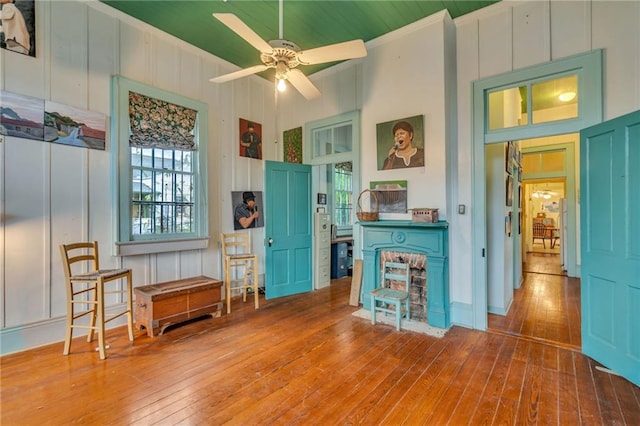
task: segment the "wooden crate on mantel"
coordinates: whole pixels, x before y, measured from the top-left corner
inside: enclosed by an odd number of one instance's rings
[[[168,326],[206,315],[210,315],[215,318],[221,315],[222,306],[221,293],[222,281],[205,276],[198,276],[189,278],[138,287],[134,289],[136,300],[135,312],[136,326],[138,330],[146,329],[149,336],[153,338],[158,330],[161,335]]]

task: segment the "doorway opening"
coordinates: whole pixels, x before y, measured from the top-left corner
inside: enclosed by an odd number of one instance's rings
[[[575,177],[576,164],[575,145],[579,142],[577,133],[552,137],[524,140],[513,143],[521,153],[515,155],[522,160],[513,170],[514,190],[512,207],[506,207],[512,214],[514,221],[511,235],[505,234],[504,253],[508,254],[512,249],[512,255],[504,257],[505,264],[499,269],[514,272],[512,285],[505,279],[504,292],[504,309],[502,313],[490,304],[496,300],[493,278],[489,285],[488,327],[491,331],[510,334],[576,349],[581,349],[580,298],[580,280],[567,274],[567,269],[575,270],[575,266],[567,268],[570,262],[574,263],[578,244],[575,231],[575,214],[577,207]],[[487,196],[487,212],[504,209],[504,201]],[[501,185],[499,179],[492,180],[487,178],[487,194],[492,194],[491,184]],[[498,252],[489,242],[489,266],[493,263],[490,255]],[[507,149],[500,148],[493,151],[508,153]],[[491,151],[487,145],[486,155],[488,159]],[[488,219],[487,228],[490,234],[491,227]],[[497,202],[501,205],[497,208],[491,205]]]

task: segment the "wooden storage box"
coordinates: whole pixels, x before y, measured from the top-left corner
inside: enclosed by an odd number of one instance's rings
[[[435,223],[439,221],[438,214],[438,209],[428,208],[417,208],[412,210],[412,221],[417,222],[422,222]]]
[[[160,335],[168,326],[201,316],[206,315],[217,317],[221,315],[222,306],[221,293],[222,281],[204,276],[199,276],[179,280],[138,287],[134,289],[135,295],[135,315],[136,325],[138,330],[146,328],[148,336],[153,337],[158,330]]]

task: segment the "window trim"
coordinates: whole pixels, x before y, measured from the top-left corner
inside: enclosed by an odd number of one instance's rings
[[[112,80],[111,127],[110,131],[112,171],[112,204],[115,210],[112,216],[112,227],[114,234],[114,255],[120,256],[202,249],[208,247],[209,237],[208,233],[207,166],[208,104],[119,76],[114,76]],[[198,112],[198,121],[195,128],[197,143],[197,160],[194,165],[197,186],[195,194],[195,232],[188,234],[157,234],[148,238],[134,240],[131,229],[131,157],[129,143],[130,126],[128,93],[131,91],[193,109]]]

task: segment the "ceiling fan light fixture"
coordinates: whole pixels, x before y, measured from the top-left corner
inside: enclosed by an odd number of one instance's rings
[[[286,89],[286,83],[284,78],[280,78],[282,79],[277,79],[277,88],[279,92],[284,92]]]

